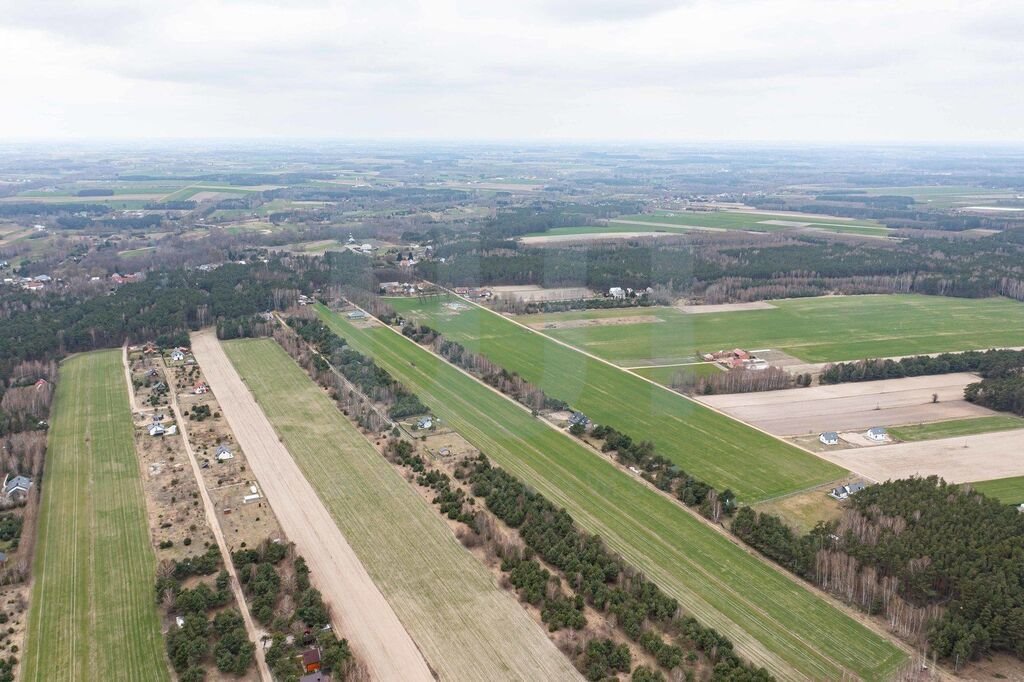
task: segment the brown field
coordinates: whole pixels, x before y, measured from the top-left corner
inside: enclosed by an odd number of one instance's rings
[[[534,323],[527,325],[533,329],[549,329],[553,328],[564,329],[598,326],[640,324],[659,323],[665,320],[652,315],[639,315],[641,316],[599,318],[567,320],[556,322],[548,322]]]
[[[231,396],[221,406],[271,504],[283,529],[310,566],[314,582],[323,594],[325,602],[335,607],[334,620],[340,631],[350,642],[375,679],[432,680],[430,670],[415,644],[341,533],[328,511],[279,438],[212,333],[193,334],[193,349],[213,390],[223,396]]]
[[[534,301],[559,300],[594,297],[595,291],[582,287],[544,288],[538,285],[500,285],[489,288],[496,295],[501,295],[507,298],[514,298],[521,301]]]
[[[774,514],[782,517],[788,524],[802,533],[810,532],[819,521],[827,522],[838,519],[842,513],[840,502],[828,496],[828,492],[831,488],[856,479],[846,479],[810,490],[757,504],[753,508],[758,512]]]
[[[227,191],[203,191],[195,194],[190,197],[191,200],[198,202],[210,201],[243,196],[241,193],[235,193]]]
[[[916,476],[938,475],[950,482],[967,482],[1011,477],[1024,475],[1024,460],[1021,456],[1021,445],[1024,441],[1024,430],[1013,430],[935,440],[928,440],[870,447],[835,450],[819,453],[820,456],[865,477],[878,481]]]
[[[964,385],[979,380],[973,373],[952,374],[843,384],[755,393],[704,396],[697,399],[738,419],[780,436],[795,436],[819,433],[825,431],[860,431],[871,427],[923,423],[990,415],[994,412],[962,400]],[[938,402],[932,403],[932,394],[938,394]]]
[[[766,301],[755,301],[755,302],[720,304],[710,304],[698,305],[686,304],[677,306],[682,312],[691,314],[710,313],[733,312],[754,310],[773,309],[777,307]]]

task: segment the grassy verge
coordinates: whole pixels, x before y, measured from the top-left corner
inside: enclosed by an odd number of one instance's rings
[[[498,464],[567,510],[583,528],[602,537],[616,551],[682,604],[688,613],[729,637],[747,660],[767,668],[782,679],[839,679],[845,670],[865,679],[883,679],[904,661],[904,654],[895,646],[703,523],[676,503],[645,487],[604,459],[424,349],[385,328],[356,328],[343,317],[320,308],[323,319],[355,348],[371,356],[422,398],[438,415]]]
[[[155,568],[138,465],[136,459],[128,398],[119,351],[103,351],[71,357],[62,364],[49,437],[38,540],[33,573],[35,578],[22,680],[169,680],[153,591]]]

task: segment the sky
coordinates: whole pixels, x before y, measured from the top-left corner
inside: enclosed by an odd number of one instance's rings
[[[293,0],[286,2],[217,0],[0,0],[0,140],[210,138],[319,138],[363,140],[738,141],[829,143],[1021,143],[1024,131],[1024,3],[1014,1],[872,0]]]

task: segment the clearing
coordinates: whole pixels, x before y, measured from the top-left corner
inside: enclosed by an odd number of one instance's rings
[[[638,440],[651,439],[659,453],[720,490],[730,488],[742,502],[750,503],[834,480],[845,473],[810,454],[756,430],[650,381],[566,346],[499,315],[474,305],[454,315],[441,301],[420,302],[415,299],[396,299],[391,303],[401,314],[429,325],[473,352],[481,352],[504,369],[515,371],[553,396],[565,401],[597,423],[611,425]],[[653,325],[596,327],[624,332]]]
[[[529,324],[632,315],[657,315],[664,323],[548,330],[544,333],[624,367],[692,361],[696,353],[736,348],[781,350],[806,362],[832,362],[989,348],[1021,346],[1024,338],[1024,303],[1003,298],[967,299],[917,295],[862,295],[773,300],[770,308],[692,315],[671,307],[595,310],[523,316],[516,319]]]
[[[226,343],[226,350],[276,428],[296,463],[334,517],[321,523],[336,524],[392,607],[411,635],[433,669],[444,679],[529,679],[572,680],[580,679],[571,662],[557,649],[514,597],[496,584],[490,572],[460,544],[440,516],[373,447],[339,411],[335,404],[273,340]],[[298,506],[309,506],[308,496],[275,497],[268,485],[268,498],[276,511],[294,504],[293,500],[303,500]],[[357,613],[370,619],[374,613],[342,602],[339,606],[343,619]],[[392,642],[385,638],[388,657],[397,653]],[[306,531],[320,536],[324,530],[319,523]],[[406,676],[383,676],[379,679],[410,679]],[[334,593],[350,596],[350,590]]]
[[[966,482],[1024,475],[1024,458],[1020,457],[1021,445],[1024,440],[1024,429],[932,440],[838,450],[825,450],[819,454],[824,458],[870,479],[881,481],[919,476],[937,475],[950,482]]]
[[[377,362],[416,393],[443,419],[481,451],[558,505],[564,506],[585,530],[598,534],[617,552],[682,604],[688,613],[731,638],[740,654],[783,679],[839,679],[847,670],[864,679],[884,679],[905,660],[901,649],[816,595],[776,567],[755,556],[675,502],[644,485],[574,439],[558,431],[473,378],[388,328],[358,328],[339,315],[317,306],[323,319],[359,351],[374,356]]]
[[[62,362],[49,439],[34,570],[34,584],[22,680],[126,680],[169,680],[168,670],[153,591],[155,567],[137,458],[120,349],[76,355]]]
[[[815,435],[827,431],[850,431],[865,430],[872,427],[922,423],[993,415],[992,410],[967,402],[962,398],[965,385],[979,380],[977,376],[969,373],[949,374],[818,386],[752,393],[699,396],[694,399],[724,412],[735,418],[779,436]],[[938,395],[938,402],[933,402],[933,395]]]

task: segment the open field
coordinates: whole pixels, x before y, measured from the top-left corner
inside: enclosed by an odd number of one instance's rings
[[[882,679],[903,661],[903,654],[895,646],[811,592],[778,569],[756,557],[670,499],[645,486],[590,449],[538,419],[473,378],[387,328],[360,328],[321,307],[322,318],[357,349],[374,356],[379,363],[415,392],[443,419],[476,447],[558,505],[564,506],[584,529],[600,535],[608,545],[679,601],[687,612],[730,637],[743,657],[767,667],[781,679],[838,679],[844,668],[865,679]]]
[[[966,482],[1018,476],[1024,475],[1024,460],[1021,456],[1021,445],[1024,441],[1024,430],[1005,431],[941,439],[838,450],[829,449],[822,452],[821,456],[866,477],[878,481],[919,476],[938,475],[950,482]]]
[[[134,443],[130,409],[119,349],[85,354],[66,359],[61,368],[48,443],[47,461],[34,568],[34,584],[22,679],[46,681],[169,680],[154,596],[155,566]]]
[[[700,402],[714,407],[740,420],[780,436],[794,436],[820,433],[824,431],[856,431],[878,426],[913,424],[994,415],[991,410],[967,402],[962,398],[965,385],[979,380],[976,375],[965,373],[951,374],[862,382],[740,394],[727,394],[696,397]],[[933,402],[933,395],[938,395],[938,402]]]
[[[996,415],[931,423],[908,425],[889,429],[890,434],[900,441],[912,441],[929,440],[1015,429],[1024,429],[1024,419],[1011,415],[996,414]]]
[[[561,287],[547,288],[536,285],[500,285],[490,287],[492,292],[505,298],[512,298],[522,301],[532,301],[561,300],[592,297],[596,295],[594,291],[584,287]]]
[[[580,675],[509,592],[502,590],[484,566],[463,548],[439,515],[340,413],[334,404],[274,341],[262,340],[226,343],[227,352],[261,404],[308,481],[313,485],[335,522],[428,661],[443,679],[529,679],[576,680]],[[307,503],[298,499],[270,498],[274,509]],[[359,605],[347,607],[343,599],[339,606],[343,620]],[[314,525],[310,532],[321,533],[323,528]],[[381,679],[409,679],[384,675]]]
[[[883,237],[888,235],[892,230],[877,222],[866,220],[847,220],[842,218],[809,214],[744,211],[660,211],[656,213],[624,216],[610,222],[618,224],[642,223],[752,231],[769,232],[799,228],[810,228],[832,232]]]
[[[1018,476],[1009,478],[972,482],[971,486],[975,489],[989,496],[994,497],[1007,504],[1019,504],[1024,503],[1024,476]]]
[[[918,203],[927,204],[927,208],[949,208],[954,206],[971,204],[983,200],[1014,198],[1015,194],[1012,190],[995,189],[972,186],[902,186],[896,187],[857,188],[865,191],[870,196],[892,195],[912,197]]]
[[[725,371],[715,363],[687,363],[689,364],[633,368],[633,372],[665,386],[670,386],[674,378],[681,373],[694,375],[698,377],[714,375]]]
[[[473,351],[481,352],[502,367],[517,372],[553,396],[563,400],[598,423],[611,425],[639,440],[651,439],[660,454],[721,490],[731,488],[742,502],[750,503],[839,478],[844,472],[809,454],[711,410],[683,396],[522,327],[503,317],[473,305],[455,314],[440,301],[422,302],[412,298],[392,301],[397,311],[430,325]],[[647,326],[660,327],[666,324],[601,327],[626,331]]]
[[[737,347],[753,350],[769,348],[780,350],[808,362],[829,362],[1024,345],[1024,303],[1002,298],[962,299],[914,295],[864,295],[772,300],[773,309],[732,311],[694,315],[669,307],[579,311],[518,317],[525,323],[555,323],[556,329],[544,329],[544,333],[623,366],[666,364],[691,361],[697,353]],[[665,322],[657,324],[559,329],[557,323],[568,320],[595,319],[628,315],[656,315]]]

